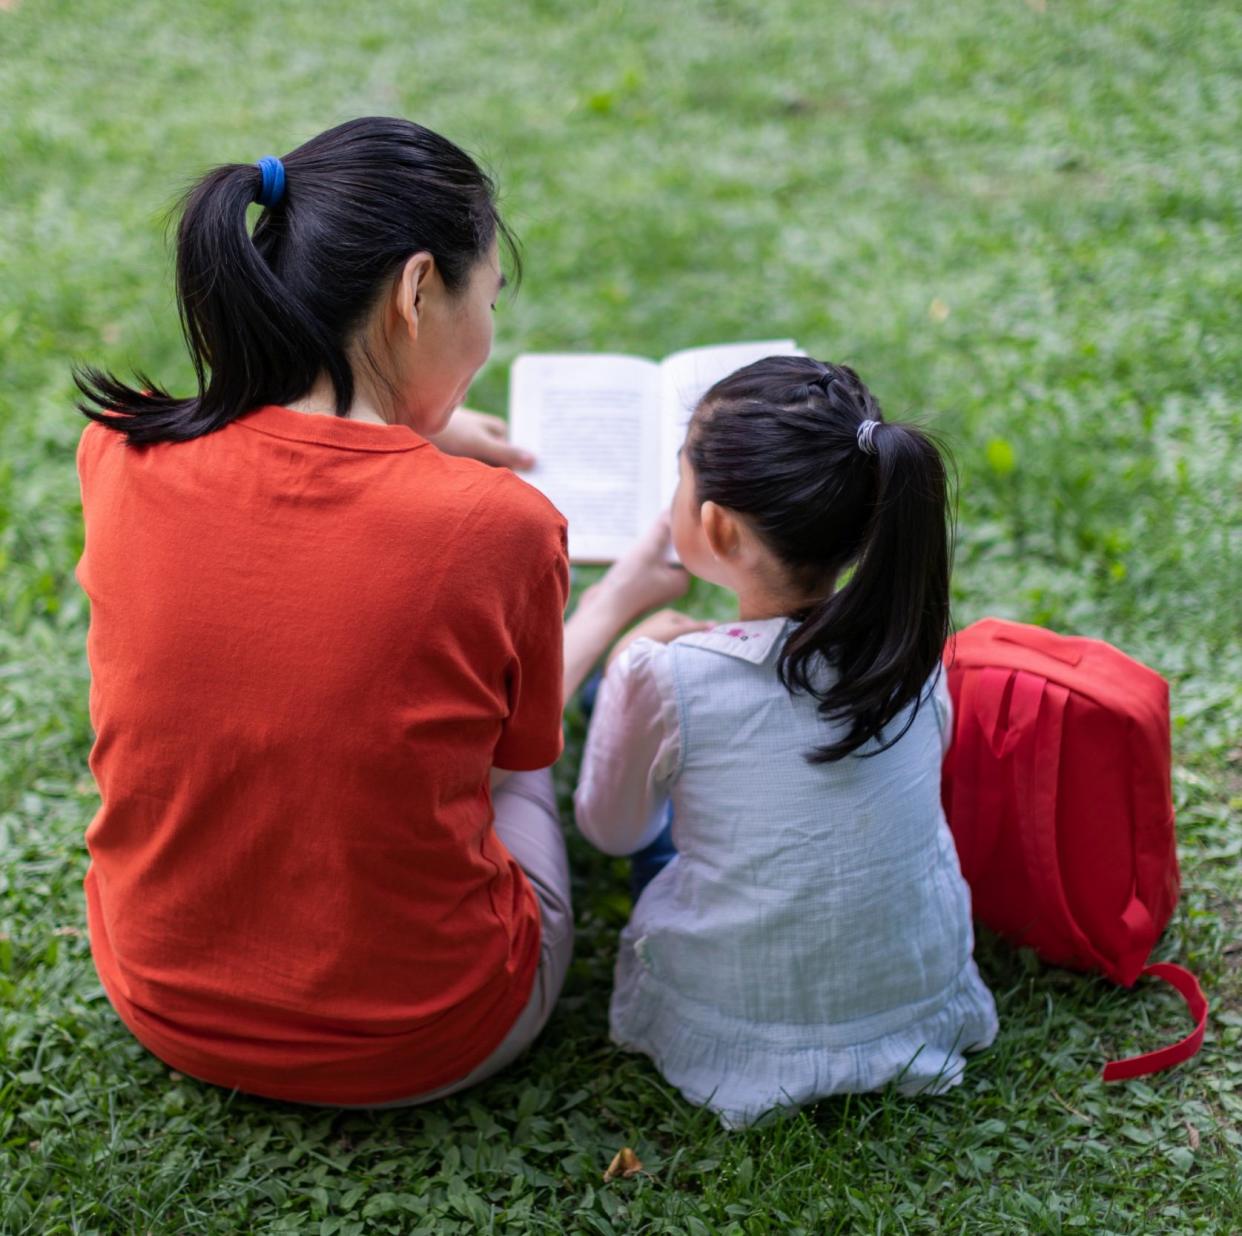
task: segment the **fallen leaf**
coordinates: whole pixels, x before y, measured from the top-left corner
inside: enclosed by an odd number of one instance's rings
[[[948,317],[951,311],[949,306],[942,300],[938,297],[934,297],[930,303],[928,309],[928,315],[934,321],[938,323],[944,322]]]
[[[643,1165],[633,1150],[628,1147],[623,1147],[614,1157],[603,1176],[604,1183],[608,1183],[617,1178],[630,1178],[643,1171]]]
[[[178,1082],[183,1079],[183,1074],[174,1070],[170,1070],[168,1075],[170,1080],[174,1082]]]
[[[1191,1150],[1198,1150],[1200,1145],[1200,1134],[1197,1128],[1193,1125],[1187,1122],[1186,1127],[1188,1144]]]

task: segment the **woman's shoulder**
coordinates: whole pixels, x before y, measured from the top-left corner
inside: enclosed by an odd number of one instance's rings
[[[538,526],[567,526],[566,518],[544,493],[507,467],[497,467],[481,464],[492,476],[498,498],[505,506],[510,516]]]
[[[94,418],[90,418],[82,425],[78,441],[77,451],[79,458],[87,452],[96,452],[109,442],[124,444],[124,435],[116,429],[111,429]]]
[[[555,558],[568,562],[567,537],[567,519],[541,491],[506,467],[494,467],[484,464],[475,464],[490,474],[488,480],[492,493],[485,509],[479,512],[494,531],[499,541],[511,546],[516,553],[524,554],[533,546],[541,546]]]
[[[75,453],[75,461],[80,483],[85,486],[94,476],[99,466],[99,462],[111,452],[118,452],[115,458],[122,458],[127,446],[125,435],[116,429],[111,429],[96,419],[89,419],[81,429]]]
[[[492,465],[470,458],[437,452],[433,457],[442,482],[478,507],[482,504],[480,515],[491,515],[496,522],[518,522],[524,528],[553,526],[566,523],[566,518],[542,492],[508,467]]]
[[[421,471],[412,473],[409,483],[400,486],[400,496],[415,523],[425,522],[429,510],[435,510],[437,520],[451,524],[451,540],[471,548],[480,569],[487,572],[505,564],[531,569],[533,565],[559,556],[567,562],[567,519],[541,492],[507,467],[489,465],[473,459],[424,450],[410,454]]]

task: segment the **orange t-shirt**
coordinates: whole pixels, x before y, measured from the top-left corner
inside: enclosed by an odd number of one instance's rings
[[[206,1081],[280,1099],[329,1104],[385,1102],[457,1080],[491,1053],[528,1000],[539,955],[539,908],[525,876],[494,833],[489,768],[538,769],[561,754],[562,618],[569,589],[564,519],[542,495],[510,471],[446,455],[408,428],[356,422],[269,405],[198,439],[131,449],[119,433],[91,423],[77,449],[86,534],[77,576],[90,600],[90,713],[96,736],[89,760],[103,801],[85,836],[92,860],[85,881],[91,950],[105,991],[134,1036],[171,1066]]]

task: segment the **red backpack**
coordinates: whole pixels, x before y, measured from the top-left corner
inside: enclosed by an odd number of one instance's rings
[[[1169,963],[1144,964],[1176,905],[1180,885],[1170,781],[1169,692],[1165,679],[1107,644],[997,619],[985,619],[958,633],[946,646],[945,661],[955,712],[955,737],[944,766],[943,801],[978,920],[1017,945],[1030,947],[1047,962],[1077,970],[1097,971],[1128,987],[1144,974],[1164,978],[1182,994],[1197,1024],[1187,1039],[1161,1050],[1105,1065],[1106,1082],[1155,1072],[1191,1057],[1202,1045],[1208,1005],[1193,974]]]

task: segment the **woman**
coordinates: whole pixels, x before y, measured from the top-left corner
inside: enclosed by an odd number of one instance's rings
[[[354,1107],[420,1102],[476,1082],[505,1065],[539,1034],[562,984],[572,947],[568,875],[549,769],[562,750],[561,702],[624,624],[686,588],[685,574],[661,565],[661,528],[587,595],[561,637],[568,584],[564,518],[513,472],[465,456],[497,457],[495,423],[457,410],[490,349],[502,247],[514,252],[487,176],[453,143],[404,119],[364,118],[333,128],[279,159],[214,168],[187,193],[177,239],[177,296],[198,390],[178,398],[144,377],[136,389],[92,368],[78,375],[88,425],[77,452],[87,539],[77,575],[91,601],[91,762],[103,801],[86,834],[92,860],[85,883],[92,950],[104,989],[134,1036],[172,1067],[205,1081],[279,1099]],[[250,235],[245,216],[255,200],[263,208]]]

